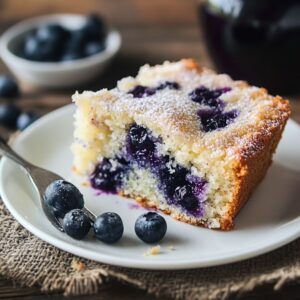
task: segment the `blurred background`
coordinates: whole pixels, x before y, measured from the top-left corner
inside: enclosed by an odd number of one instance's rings
[[[87,15],[91,13],[100,15],[106,20],[108,24],[116,28],[120,31],[123,40],[121,49],[119,54],[107,72],[100,78],[98,87],[106,86],[113,87],[114,81],[124,76],[135,74],[141,64],[148,63],[152,64],[156,63],[160,63],[165,60],[175,60],[185,57],[193,57],[205,61],[205,65],[210,65],[205,55],[204,44],[202,40],[198,25],[198,16],[196,8],[196,2],[192,0],[154,0],[150,1],[144,0],[77,0],[71,1],[49,0],[28,0],[24,1],[12,0],[0,0],[0,13],[1,31],[18,22],[25,19],[46,14],[67,13],[71,13]]]
[[[300,2],[295,0],[209,0],[205,1],[187,0],[78,0],[67,1],[53,0],[0,0],[0,50],[1,55],[0,68],[0,75],[14,73],[19,92],[9,97],[1,92],[1,84],[12,87],[13,83],[0,79],[0,133],[6,137],[15,129],[23,129],[31,122],[41,115],[70,102],[70,96],[76,90],[81,91],[85,89],[97,90],[104,87],[112,88],[121,77],[136,74],[139,67],[145,63],[154,64],[161,63],[165,60],[176,60],[188,57],[196,58],[203,65],[229,74],[235,79],[247,80],[252,84],[265,87],[273,94],[280,94],[296,100],[292,102],[293,116],[298,121],[300,117],[298,72],[300,68]],[[64,51],[49,58],[54,52],[48,48],[52,32],[43,28],[50,20],[34,21],[33,17],[39,17],[53,14],[78,14],[83,20],[68,22],[63,15],[56,23],[66,27],[69,31],[56,42],[54,49]],[[86,40],[86,31],[74,34],[83,27],[86,19],[91,28],[101,31],[102,35],[93,40]],[[30,112],[23,119],[19,127],[16,120],[22,112]],[[17,105],[19,111],[1,107],[7,104]],[[118,51],[118,36],[111,36],[113,28],[121,38],[120,48]],[[19,21],[26,21],[18,26]],[[52,87],[44,83],[52,83]]]

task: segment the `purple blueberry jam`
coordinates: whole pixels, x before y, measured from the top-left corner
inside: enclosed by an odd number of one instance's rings
[[[127,173],[128,169],[128,164],[125,160],[121,158],[113,159],[104,158],[101,163],[98,164],[93,172],[90,177],[90,181],[93,188],[99,189],[108,192],[115,193],[122,185],[123,180]]]
[[[140,85],[138,85],[128,92],[133,95],[133,97],[137,98],[141,98],[145,97],[150,96],[156,93],[157,91],[162,90],[166,88],[173,89],[177,90],[180,89],[180,85],[176,82],[166,81],[161,83],[156,87],[148,87]]]
[[[211,90],[203,86],[201,86],[189,93],[189,95],[192,101],[215,108],[223,109],[225,105],[223,101],[219,99],[220,96],[225,93],[231,90],[232,89],[228,87],[212,90]]]
[[[224,111],[216,109],[213,109],[209,110],[199,110],[198,113],[199,116],[201,121],[202,127],[205,132],[210,132],[218,129],[223,128],[232,123],[234,120],[239,114],[240,113],[236,110],[232,110],[227,112],[222,112]]]

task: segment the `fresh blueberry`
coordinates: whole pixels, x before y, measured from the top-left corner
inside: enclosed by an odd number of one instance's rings
[[[17,120],[16,125],[17,129],[22,130],[23,130],[30,125],[35,121],[39,118],[38,117],[35,113],[29,112],[24,112],[20,114]]]
[[[24,58],[35,61],[46,62],[56,61],[57,60],[59,55],[60,47],[57,47],[57,43],[52,40],[46,40],[37,38],[36,36],[31,34],[32,35],[27,36],[24,42],[24,46],[23,53]]]
[[[167,229],[167,224],[164,218],[158,214],[154,212],[149,212],[145,214],[144,214],[139,217],[138,218],[135,223],[135,231],[137,235],[140,239],[146,243],[156,243],[163,239],[166,233]]]
[[[198,113],[199,116],[201,121],[202,127],[205,132],[208,132],[213,131],[220,128],[223,128],[232,123],[234,119],[238,116],[238,112],[235,110],[230,111],[226,112],[223,112],[219,110],[215,110],[211,109],[213,110],[200,110]]]
[[[16,122],[21,112],[19,108],[14,105],[10,104],[2,104],[4,105],[0,105],[0,124],[6,127],[11,128],[15,128],[16,126]]]
[[[62,180],[56,180],[49,185],[46,189],[44,196],[45,203],[53,214],[58,217],[63,218],[65,215],[67,213],[73,209],[79,209],[83,208],[84,204],[83,196],[80,192],[72,183]]]
[[[90,178],[91,183],[92,187],[98,189],[102,190],[106,192],[110,192],[115,193],[119,187],[121,185],[127,170],[127,162],[122,159],[112,159],[104,158],[101,163],[98,164],[95,169]]]
[[[91,227],[91,221],[87,215],[80,209],[74,209],[65,214],[65,215],[63,219],[63,228],[66,233],[66,234],[75,239],[80,240],[84,238],[88,233]]]
[[[59,43],[64,43],[64,42],[69,36],[69,31],[63,28],[61,25],[57,24],[50,24],[42,26],[41,27],[37,29],[36,36],[38,39],[43,40],[49,40],[54,41],[59,47]]]
[[[84,55],[87,56],[91,56],[103,51],[105,47],[104,44],[104,43],[93,41],[87,43],[84,48]]]
[[[86,22],[84,26],[83,25],[83,30],[88,38],[90,40],[103,42],[104,39],[106,34],[106,27],[104,22],[102,18],[96,15],[92,14],[86,18]]]
[[[11,77],[7,75],[0,75],[0,97],[7,98],[13,98],[18,96],[19,94],[19,90],[17,82]]]
[[[161,90],[166,88],[173,89],[177,90],[180,89],[180,85],[176,82],[166,81],[162,83],[157,87],[156,86],[156,90]]]
[[[132,90],[128,92],[134,96],[132,97],[139,98],[146,97],[155,94],[155,88],[152,88],[140,85],[138,85],[132,89]]]
[[[94,223],[94,231],[97,238],[101,241],[105,243],[111,244],[116,242],[121,239],[122,236],[124,231],[124,228],[122,220],[118,214],[110,212],[107,212],[97,217]]]

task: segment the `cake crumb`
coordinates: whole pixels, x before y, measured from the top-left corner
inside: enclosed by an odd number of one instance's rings
[[[83,181],[82,183],[81,181],[81,186],[87,187],[91,185],[90,184],[88,181]]]
[[[71,266],[73,270],[78,271],[83,271],[86,267],[86,265],[82,262],[78,261],[74,259],[73,259],[71,263]]]
[[[152,247],[147,250],[144,254],[146,256],[152,256],[157,255],[161,252],[161,248],[160,245],[159,245]]]
[[[175,249],[173,245],[170,245],[166,248],[170,251],[174,251]]]

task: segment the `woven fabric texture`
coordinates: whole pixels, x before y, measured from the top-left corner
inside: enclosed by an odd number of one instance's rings
[[[216,267],[189,270],[173,271],[151,271],[131,269],[111,266],[80,258],[60,250],[40,240],[25,229],[12,217],[3,204],[0,204],[0,273],[7,277],[25,286],[39,285],[44,292],[60,291],[67,295],[91,294],[97,293],[100,285],[105,281],[114,280],[129,284],[157,296],[163,295],[175,299],[195,299],[199,300],[206,299],[226,299],[233,294],[243,294],[253,290],[257,285],[272,284],[275,290],[292,281],[300,281],[300,239],[272,252],[259,257],[237,263]]]

